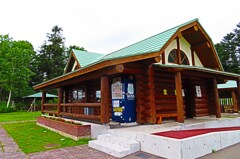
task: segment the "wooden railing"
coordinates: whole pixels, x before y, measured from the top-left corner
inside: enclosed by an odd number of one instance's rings
[[[44,106],[43,113],[53,114],[57,114],[57,104],[50,104],[46,103],[42,105]]]
[[[60,105],[61,107],[60,115],[63,116],[68,116],[82,119],[93,120],[100,120],[100,111],[101,103],[63,103]]]
[[[233,113],[234,111],[233,106],[234,108],[233,99],[231,98],[220,98],[219,101],[222,108],[222,112],[227,113]]]
[[[45,104],[43,105],[44,107],[43,113],[53,114],[62,116],[71,117],[82,119],[91,120],[95,120],[100,121],[101,117],[100,115],[100,111],[101,103],[61,103],[60,106],[60,112],[58,112],[58,104]]]
[[[65,106],[76,107],[100,107],[101,105],[101,103],[62,103],[61,106]]]

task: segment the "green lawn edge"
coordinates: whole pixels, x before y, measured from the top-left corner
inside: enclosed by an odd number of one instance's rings
[[[88,144],[89,138],[84,138],[77,141],[71,139],[63,136],[59,134],[42,127],[36,125],[36,122],[22,122],[20,123],[16,123],[2,124],[2,126],[7,132],[14,140],[19,146],[19,147],[23,152],[27,154],[49,150],[67,147],[81,145]],[[47,147],[51,146],[50,147],[52,148],[45,148]]]
[[[8,122],[15,122],[22,121],[37,120],[35,119],[39,116],[41,116],[41,112],[40,111],[34,112],[30,112],[18,111],[18,112],[2,113],[0,113],[0,121],[1,123]]]

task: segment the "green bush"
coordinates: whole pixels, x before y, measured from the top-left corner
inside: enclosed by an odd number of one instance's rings
[[[28,108],[27,109],[27,104],[23,102],[18,102],[16,103],[15,104],[15,109],[18,110],[22,111],[23,110],[27,110]]]
[[[58,103],[58,99],[56,98],[54,98],[50,100],[47,102],[50,104],[57,104]]]
[[[12,108],[10,105],[7,109],[7,103],[3,101],[0,101],[0,113],[5,113],[12,112],[16,111],[16,108]]]

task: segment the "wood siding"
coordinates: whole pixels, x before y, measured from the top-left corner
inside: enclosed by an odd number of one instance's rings
[[[201,97],[197,97],[196,94],[196,87],[194,88],[195,96],[195,115],[196,117],[207,116],[209,115],[209,101],[208,94],[209,96],[206,83],[206,80],[200,79],[196,79],[194,80],[193,81],[193,85],[196,86],[200,86],[202,96]]]
[[[156,110],[156,114],[163,113],[167,113],[165,114],[172,113],[177,113],[176,99],[175,90],[175,81],[174,74],[172,73],[163,72],[155,71],[154,74],[155,95],[155,102]]]

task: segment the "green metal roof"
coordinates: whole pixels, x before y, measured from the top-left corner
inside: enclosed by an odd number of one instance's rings
[[[233,77],[239,78],[240,76],[239,74],[232,73],[221,71],[216,70],[208,68],[201,67],[197,66],[183,65],[169,65],[156,63],[154,64],[153,65],[161,67],[170,68],[183,68],[189,70],[194,70],[204,72],[210,73],[223,75]]]
[[[79,63],[81,67],[84,67],[99,60],[100,58],[100,57],[104,56],[104,54],[94,53],[80,50],[76,50],[74,49],[72,50]]]
[[[174,34],[179,29],[184,26],[193,22],[198,21],[198,19],[194,19],[192,20],[187,22],[170,29],[160,33],[148,38],[121,49],[111,53],[103,57],[104,60],[109,60],[126,57],[131,56],[139,55],[147,53],[156,52],[161,50],[161,49]]]
[[[74,53],[82,68],[85,67],[104,61],[121,58],[139,55],[149,53],[160,51],[163,46],[167,43],[177,30],[184,26],[193,22],[198,21],[198,19],[194,19],[192,20],[187,22],[170,29],[138,42],[126,47],[106,55],[96,53],[86,52],[88,51],[73,50]]]
[[[237,88],[237,84],[236,81],[230,80],[228,81],[224,84],[218,84],[217,88],[218,86],[218,90],[219,89],[234,88]]]
[[[42,96],[42,92],[38,92],[40,93],[36,93],[28,96],[24,96],[23,98],[41,98]],[[57,98],[58,96],[51,94],[46,94],[46,97],[49,98]]]

